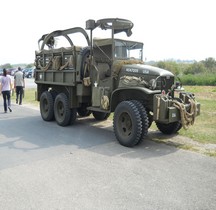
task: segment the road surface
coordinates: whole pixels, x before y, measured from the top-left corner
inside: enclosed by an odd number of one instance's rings
[[[13,113],[3,113],[2,96],[0,102],[0,209],[5,210],[99,210],[205,210],[216,210],[216,159],[193,152],[179,149],[152,141],[150,132],[147,140],[137,147],[127,148],[119,145],[114,136],[111,123],[98,123],[91,117],[77,120],[75,125],[67,127],[59,127],[56,122],[46,122],[41,119],[38,108],[31,108],[26,105],[19,106],[12,102]]]

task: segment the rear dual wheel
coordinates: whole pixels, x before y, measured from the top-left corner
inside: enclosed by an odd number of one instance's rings
[[[56,96],[54,104],[54,114],[57,124],[61,126],[66,126],[75,122],[76,118],[76,109],[70,109],[69,105],[68,98],[65,93],[61,93]]]
[[[47,91],[45,91],[41,94],[40,101],[40,110],[41,116],[44,121],[49,121],[54,120],[54,102],[53,97],[51,93]]]

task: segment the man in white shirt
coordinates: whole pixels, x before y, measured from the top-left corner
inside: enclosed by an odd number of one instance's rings
[[[20,67],[18,67],[18,71],[15,73],[14,78],[14,87],[16,90],[16,101],[17,105],[19,102],[19,105],[22,105],[22,101],[23,95],[24,90],[23,90],[25,87],[25,79],[24,79],[25,77]]]

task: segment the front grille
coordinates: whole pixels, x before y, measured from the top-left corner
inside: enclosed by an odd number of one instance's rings
[[[170,92],[171,88],[174,83],[174,77],[170,76],[162,76],[160,79],[160,88],[162,92],[163,90],[167,93]]]

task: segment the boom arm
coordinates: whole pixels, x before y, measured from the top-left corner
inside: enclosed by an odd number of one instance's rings
[[[48,34],[44,34],[38,41],[39,49],[42,50],[43,50],[46,44],[49,43],[49,42],[52,38],[60,36],[64,36],[69,42],[71,46],[73,46],[73,42],[72,41],[69,37],[68,34],[79,33],[84,34],[82,35],[86,38],[87,44],[89,47],[90,45],[90,41],[89,37],[87,33],[83,28],[79,27],[74,27],[76,28],[72,28],[64,30],[60,30],[54,31]],[[40,48],[40,44],[41,40],[43,42],[41,46]]]

